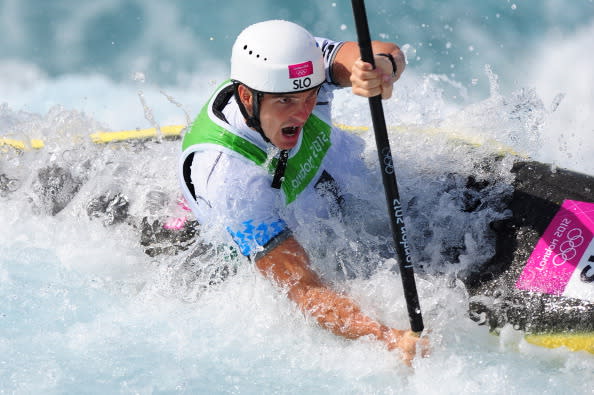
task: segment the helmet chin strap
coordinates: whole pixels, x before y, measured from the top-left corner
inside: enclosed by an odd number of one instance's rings
[[[259,117],[260,109],[260,103],[263,96],[263,93],[254,90],[246,86],[249,89],[253,96],[252,107],[252,115],[249,114],[242,101],[239,94],[238,88],[240,83],[236,82],[234,85],[234,90],[235,96],[242,114],[246,120],[246,125],[249,127],[254,129],[261,135],[265,142],[270,143],[270,140],[266,136],[263,131]]]

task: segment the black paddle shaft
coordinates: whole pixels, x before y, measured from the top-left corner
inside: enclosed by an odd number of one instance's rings
[[[393,237],[404,290],[412,332],[422,332],[424,328],[414,274],[408,238],[404,221],[402,205],[399,195],[393,161],[388,137],[381,96],[369,97],[369,101],[378,155],[380,164]],[[375,65],[367,18],[365,9],[364,0],[352,0],[352,4],[362,61]]]

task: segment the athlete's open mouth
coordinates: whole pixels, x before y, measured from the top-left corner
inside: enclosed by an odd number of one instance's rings
[[[300,128],[295,126],[290,126],[292,127],[286,127],[282,129],[282,134],[288,137],[292,137],[296,134],[298,133]]]

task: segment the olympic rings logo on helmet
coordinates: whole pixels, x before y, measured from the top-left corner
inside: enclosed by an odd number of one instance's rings
[[[574,259],[577,255],[577,248],[583,244],[585,240],[581,228],[574,228],[567,232],[567,239],[559,245],[559,253],[554,256],[552,262],[556,266],[560,266],[564,264],[568,261]]]

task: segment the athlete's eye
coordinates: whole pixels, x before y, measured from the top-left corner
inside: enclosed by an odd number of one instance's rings
[[[283,97],[279,98],[279,103],[284,104],[290,104],[292,101],[292,99],[288,97]]]

